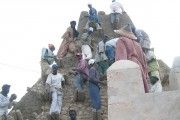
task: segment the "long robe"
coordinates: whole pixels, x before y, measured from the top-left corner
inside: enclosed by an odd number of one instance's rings
[[[66,55],[68,51],[73,52],[74,52],[76,48],[75,47],[75,41],[73,37],[73,30],[70,26],[69,29],[68,27],[66,31],[63,35],[62,38],[63,40],[58,51],[57,56],[59,58],[63,58],[65,55],[66,57]]]
[[[89,71],[89,94],[92,106],[94,109],[99,110],[101,107],[101,99],[100,94],[99,79],[99,75],[97,71],[94,67],[91,67]]]
[[[138,64],[140,67],[142,74],[143,81],[144,87],[146,94],[149,91],[148,86],[148,81],[147,83],[148,76],[147,67],[147,63],[145,57],[145,56],[140,45],[135,41],[126,37],[119,37],[121,38],[117,41],[116,46],[116,54],[115,59],[116,61],[121,60],[129,60],[134,62]]]

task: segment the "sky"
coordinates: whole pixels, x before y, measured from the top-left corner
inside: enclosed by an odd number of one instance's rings
[[[0,40],[1,44],[0,51],[0,71],[1,75],[0,82],[0,87],[4,84],[10,84],[11,86],[10,94],[15,92],[18,96],[18,101],[26,92],[26,88],[32,86],[40,77],[40,64],[41,48],[46,47],[48,43],[53,43],[56,48],[55,54],[59,47],[62,40],[61,39],[62,34],[63,34],[68,26],[70,21],[74,20],[78,21],[81,11],[87,11],[88,9],[87,4],[90,3],[99,11],[105,11],[107,15],[111,12],[109,6],[112,0],[43,0],[0,0]],[[178,11],[180,11],[179,2],[178,0],[116,0],[123,5],[125,10],[131,18],[135,25],[137,29],[142,29],[147,32],[150,38],[152,45],[150,46],[155,48],[155,53],[157,58],[161,59],[167,64],[171,67],[175,56],[180,56],[180,38],[179,34],[180,30],[180,15]]]

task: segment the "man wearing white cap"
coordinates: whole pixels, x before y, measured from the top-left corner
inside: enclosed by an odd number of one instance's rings
[[[88,62],[89,66],[90,66],[89,73],[89,87],[88,85],[89,90],[89,94],[92,108],[93,108],[93,112],[97,113],[97,111],[98,113],[101,107],[101,101],[100,92],[100,88],[99,83],[101,83],[100,79],[99,81],[99,76],[98,72],[95,67],[95,61],[94,59],[90,59]]]
[[[112,4],[110,6],[111,12],[110,16],[111,18],[111,22],[113,29],[117,29],[117,25],[115,24],[119,23],[120,14],[121,14],[125,12],[123,6],[118,2],[115,1],[117,0],[112,0]]]

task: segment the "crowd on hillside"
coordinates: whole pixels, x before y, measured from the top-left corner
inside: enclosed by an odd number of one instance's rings
[[[137,29],[129,24],[126,25],[121,28],[117,26],[119,24],[121,15],[126,13],[123,7],[120,3],[113,0],[110,6],[111,10],[110,18],[110,22],[114,31],[120,37],[114,38],[110,38],[107,34],[102,34],[100,43],[99,41],[96,47],[93,42],[96,41],[94,37],[94,32],[102,30],[101,22],[99,19],[96,9],[90,4],[88,4],[89,10],[89,14],[87,23],[84,27],[84,33],[80,36],[79,32],[76,29],[76,21],[71,21],[69,26],[65,32],[62,37],[63,40],[56,55],[53,53],[55,49],[54,44],[48,44],[48,47],[42,49],[41,58],[41,77],[46,90],[48,94],[50,94],[52,98],[50,110],[50,114],[51,118],[58,119],[61,111],[63,95],[63,87],[65,84],[65,80],[63,75],[57,71],[62,68],[61,62],[64,57],[66,57],[68,51],[76,57],[77,61],[76,67],[69,71],[69,74],[75,75],[73,82],[76,89],[75,102],[81,102],[84,94],[85,85],[83,84],[88,84],[88,90],[93,112],[98,114],[101,109],[101,99],[100,90],[104,83],[103,79],[107,78],[106,77],[106,71],[115,61],[124,60],[129,60],[134,62],[138,64],[141,70],[145,93],[154,92],[162,92],[162,89],[159,72],[159,66],[156,58],[154,54],[154,49],[150,47],[151,42],[148,35],[142,30]],[[7,120],[7,111],[9,107],[13,106],[16,96],[14,93],[9,99],[8,96],[10,85],[4,85],[0,94],[0,120]],[[69,114],[71,120],[76,120],[76,111],[70,109]],[[80,40],[82,46],[76,46],[76,41]],[[18,110],[16,114],[20,114]],[[96,50],[95,54],[92,53]]]

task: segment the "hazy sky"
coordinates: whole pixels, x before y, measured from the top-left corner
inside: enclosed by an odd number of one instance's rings
[[[61,41],[61,37],[63,33],[69,25],[69,21],[74,20],[78,21],[80,12],[84,10],[88,11],[87,4],[90,3],[99,11],[104,11],[108,14],[110,10],[109,6],[112,0],[5,0],[7,1],[0,0],[0,39],[1,43],[0,52],[0,71],[1,75],[0,84],[0,88],[3,84],[7,83],[12,85],[11,93],[17,93],[19,99],[26,93],[26,89],[28,86],[30,87],[37,81],[40,76],[40,64],[39,64],[41,52],[41,47],[46,47],[49,42],[55,44],[57,50],[59,48]],[[178,11],[180,11],[179,4],[179,0],[119,0],[123,5],[125,10],[129,15],[137,28],[145,30],[149,35],[152,43],[152,47],[154,47],[156,56],[161,59],[171,67],[174,57],[180,55],[180,51],[179,44],[180,38],[179,34],[180,30],[180,15]]]

